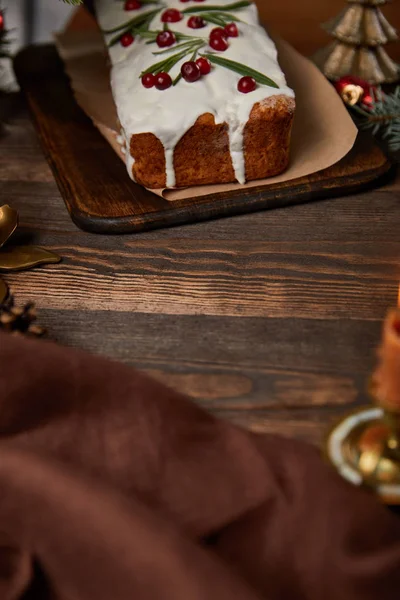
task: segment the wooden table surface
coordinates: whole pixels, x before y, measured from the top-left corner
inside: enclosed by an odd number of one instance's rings
[[[257,431],[275,432],[318,443],[332,421],[366,399],[365,388],[386,309],[396,304],[400,277],[400,176],[377,189],[351,196],[227,219],[135,235],[103,236],[81,232],[70,220],[50,170],[42,154],[22,99],[2,98],[0,109],[8,118],[0,137],[0,204],[9,203],[20,211],[19,239],[53,249],[63,256],[63,263],[5,277],[19,301],[34,300],[40,309],[40,322],[48,327],[51,339],[130,363],[184,392],[219,415]],[[304,36],[289,39],[301,48]]]

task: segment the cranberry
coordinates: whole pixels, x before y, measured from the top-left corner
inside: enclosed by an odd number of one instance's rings
[[[161,21],[165,23],[174,23],[180,21],[182,18],[182,14],[176,9],[168,9],[162,14],[161,19]]]
[[[206,26],[206,23],[201,17],[197,16],[193,16],[189,18],[187,23],[188,27],[189,27],[193,29],[198,29],[203,27]]]
[[[213,37],[210,37],[209,45],[215,50],[220,51],[224,51],[228,48],[228,44],[226,40],[222,37],[217,36]]]
[[[172,80],[169,74],[165,72],[161,72],[155,76],[155,85],[158,90],[164,90],[168,88],[172,85]]]
[[[141,4],[139,1],[140,0],[126,0],[124,8],[126,12],[127,11],[128,11],[140,9],[142,5]]]
[[[190,0],[180,0],[180,2],[187,2]]]
[[[142,85],[146,88],[149,88],[154,87],[154,86],[156,82],[156,78],[153,74],[149,73],[143,75],[141,81],[142,81]]]
[[[163,31],[158,34],[156,38],[156,42],[158,46],[162,48],[170,46],[176,42],[176,38],[174,33],[170,31],[166,30],[168,31]]]
[[[236,24],[234,23],[228,23],[224,28],[224,30],[227,36],[230,37],[237,37],[239,36],[239,32]]]
[[[120,42],[123,47],[127,47],[131,45],[134,41],[134,37],[130,32],[123,34],[120,39]]]
[[[250,76],[244,76],[239,80],[237,88],[241,93],[247,93],[251,92],[255,90],[257,86],[255,79]]]
[[[203,75],[210,73],[211,68],[211,64],[209,60],[203,57],[201,57],[196,60],[196,63],[200,70],[200,73]]]
[[[181,68],[181,74],[184,79],[189,82],[194,82],[198,80],[201,76],[201,72],[199,66],[193,61],[188,61],[183,64]]]
[[[225,30],[221,27],[216,27],[218,28],[213,28],[210,33],[210,38],[213,37],[222,37],[223,39],[227,39],[228,36]]]

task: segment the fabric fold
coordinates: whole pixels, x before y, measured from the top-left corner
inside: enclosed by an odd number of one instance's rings
[[[138,600],[235,598],[246,600],[338,600],[391,600],[400,588],[400,521],[369,492],[349,485],[321,460],[316,448],[272,435],[258,436],[215,418],[180,394],[128,367],[47,342],[21,339],[0,333],[0,600]]]

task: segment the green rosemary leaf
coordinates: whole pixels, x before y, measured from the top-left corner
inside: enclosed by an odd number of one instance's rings
[[[174,80],[173,79],[172,85],[175,86],[182,78],[182,76],[180,72]]]
[[[188,35],[177,32],[175,32],[176,39],[179,40],[199,40],[202,39],[195,36]]]
[[[237,22],[241,22],[241,19],[229,13],[225,13],[217,13],[221,18],[226,19],[226,22],[230,22],[233,21]],[[205,17],[202,14],[203,18]]]
[[[216,24],[223,27],[230,22],[241,22],[240,19],[231,14],[215,12],[216,13],[201,13],[201,17],[208,22]]]
[[[196,6],[189,7],[180,12],[185,14],[203,12],[217,11],[221,12],[225,12],[233,10],[238,10],[250,6],[252,3],[247,0],[241,0],[232,4],[224,5],[216,5]]]
[[[150,44],[151,43],[155,42],[158,32],[149,31],[142,29],[135,29],[135,33],[141,37],[145,39],[147,39],[151,40]]]
[[[122,24],[112,29],[108,30],[101,30],[105,34],[111,34],[117,32],[130,31],[136,28],[142,27],[147,22],[151,21],[155,16],[157,14],[162,10],[162,8],[158,8],[153,10],[146,13],[142,13],[129,21]]]
[[[150,73],[158,73],[163,71],[167,72],[178,62],[187,55],[188,52],[185,50],[177,53],[167,58],[152,65],[146,69],[141,72],[140,78],[145,74]]]
[[[204,13],[203,15],[202,13],[202,18],[206,21],[217,25],[223,27],[226,25],[226,21],[220,18],[216,15],[208,14]]]
[[[175,50],[180,50],[187,49],[188,53],[196,44],[197,47],[197,43],[191,42],[184,42],[186,43],[179,44],[175,46],[171,46],[161,51],[153,52],[153,55],[160,55],[168,53]]]
[[[203,55],[210,60],[210,62],[229,69],[241,75],[246,76],[250,76],[254,78],[257,83],[276,88],[280,87],[271,79],[265,75],[249,67],[231,60],[223,58],[214,54],[206,53]]]

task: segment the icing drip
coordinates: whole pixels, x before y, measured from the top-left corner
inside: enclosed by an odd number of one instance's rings
[[[293,97],[294,93],[287,85],[284,75],[278,64],[275,45],[258,22],[257,8],[253,4],[235,13],[240,19],[238,23],[239,37],[229,39],[229,48],[218,55],[243,64],[269,76],[278,84],[279,89],[259,84],[255,91],[247,94],[238,92],[237,85],[240,75],[217,65],[210,73],[192,84],[180,79],[178,84],[162,91],[153,88],[147,89],[143,87],[139,78],[142,71],[161,58],[152,54],[160,50],[156,44],[146,44],[146,40],[137,37],[132,45],[125,48],[118,43],[108,49],[112,65],[111,80],[113,93],[126,145],[126,165],[132,179],[134,160],[129,150],[132,135],[151,132],[162,142],[165,151],[167,187],[175,187],[175,174],[173,161],[175,147],[184,134],[193,126],[200,115],[211,112],[217,124],[228,123],[230,152],[236,179],[241,183],[245,183],[245,163],[243,149],[243,132],[254,104],[273,95],[282,94]],[[134,16],[153,9],[156,5],[145,5],[133,13],[124,10],[124,3],[114,0],[96,0],[96,10],[100,26],[104,29],[110,29],[126,22]],[[216,26],[212,24],[195,31],[187,27],[188,14],[179,22],[170,24],[173,31],[208,39],[210,30]],[[163,7],[183,10],[189,4],[174,0],[164,0]],[[159,13],[152,21],[150,30],[163,29]],[[172,78],[179,72],[181,65],[189,58],[183,58],[171,71]],[[211,4],[225,5],[232,3],[232,0],[205,0]],[[106,36],[106,41],[112,39],[113,35]],[[211,50],[205,46],[204,51]]]

